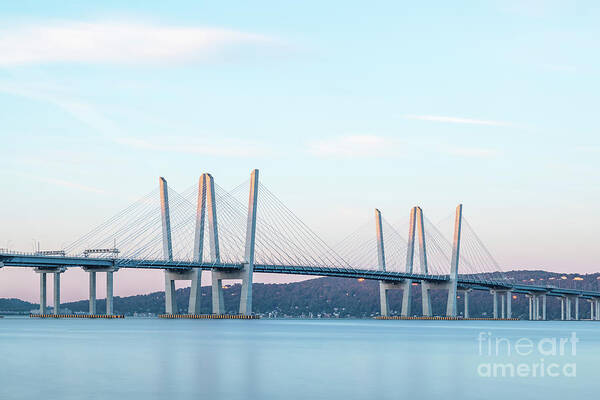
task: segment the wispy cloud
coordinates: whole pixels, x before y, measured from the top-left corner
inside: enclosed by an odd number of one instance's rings
[[[401,151],[400,142],[396,140],[379,136],[371,135],[352,135],[348,136],[342,136],[310,142],[308,145],[310,154],[322,157],[368,157],[390,155],[397,154]]]
[[[199,154],[208,156],[223,157],[248,157],[265,156],[273,154],[272,148],[268,145],[264,143],[251,142],[238,139],[222,139],[208,138],[191,142],[189,138],[164,137],[158,137],[149,139],[145,139],[121,137],[115,139],[116,143],[140,150],[157,151],[170,153],[189,154]]]
[[[52,184],[68,188],[86,192],[96,193],[101,194],[99,193],[104,193],[104,190],[97,188],[85,185],[80,184],[75,182],[52,178],[42,177],[35,178],[46,183]]]
[[[374,135],[348,135],[313,141],[308,143],[308,150],[310,154],[324,158],[359,158],[382,157],[396,157],[414,154],[434,153],[464,158],[486,158],[493,157],[499,154],[497,150],[488,148],[478,147],[469,147],[453,146],[441,144],[435,144],[408,142],[393,138]]]
[[[36,85],[22,82],[16,83],[8,81],[0,81],[0,93],[5,93],[52,104],[60,108],[99,133],[106,135],[114,134],[118,134],[120,130],[111,120],[107,118],[93,106],[83,101],[77,99],[67,94],[60,88],[46,84],[40,84]]]
[[[105,193],[105,191],[101,189],[76,182],[68,180],[54,178],[36,174],[28,173],[20,171],[14,171],[6,170],[1,172],[22,178],[31,179],[40,182],[48,184],[54,185],[85,192],[100,194]]]
[[[178,61],[206,59],[215,56],[232,47],[243,45],[265,45],[279,43],[274,39],[264,35],[225,29],[198,27],[176,27],[137,23],[122,23],[100,22],[87,23],[66,21],[49,24],[39,24],[24,26],[6,26],[0,30],[0,65],[5,66],[60,62],[99,63],[113,63],[134,64],[152,62],[160,63]]]
[[[462,157],[473,158],[489,158],[497,156],[499,153],[497,150],[488,148],[467,147],[453,146],[442,146],[438,148],[440,153]]]
[[[407,119],[430,121],[447,123],[464,124],[486,125],[493,126],[506,126],[511,124],[506,122],[490,120],[484,120],[468,118],[456,117],[445,116],[425,115],[407,115],[403,117]]]

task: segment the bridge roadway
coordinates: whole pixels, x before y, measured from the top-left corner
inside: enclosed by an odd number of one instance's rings
[[[90,270],[104,270],[108,269],[117,270],[122,268],[133,269],[167,270],[184,272],[196,269],[230,272],[240,271],[244,268],[244,263],[203,263],[187,261],[174,261],[135,259],[103,258],[68,256],[53,256],[28,253],[0,253],[0,267],[36,268],[50,271],[56,269],[81,267]],[[254,272],[317,276],[326,276],[381,281],[396,285],[411,279],[417,283],[426,282],[434,284],[448,282],[451,278],[447,275],[427,275],[403,272],[362,269],[327,267],[254,264]],[[600,292],[546,286],[514,284],[501,281],[475,279],[463,276],[458,276],[458,284],[461,290],[473,289],[486,291],[493,290],[527,294],[542,294],[559,297],[572,296],[593,299],[600,299]]]

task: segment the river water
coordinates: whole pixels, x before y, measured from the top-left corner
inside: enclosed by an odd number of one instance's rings
[[[294,320],[172,320],[150,319],[98,320],[48,320],[7,317],[0,320],[0,399],[211,399],[441,399],[538,399],[597,398],[600,387],[600,322],[460,321]]]

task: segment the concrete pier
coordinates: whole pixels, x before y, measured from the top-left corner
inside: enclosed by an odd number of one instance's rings
[[[175,280],[171,279],[167,270],[165,273],[165,314],[174,314],[178,313],[178,309],[177,302],[175,295],[176,295]]]
[[[412,315],[412,288],[413,284],[412,280],[406,280],[400,285],[403,291],[402,298],[402,303],[401,316],[407,317]]]
[[[544,294],[542,296],[541,294],[542,300],[542,320],[547,320],[547,296],[548,295]]]
[[[422,306],[422,315],[425,317],[432,317],[431,294],[431,288],[429,282],[421,281]]]
[[[225,313],[224,302],[224,295],[222,285],[222,279],[220,279],[221,273],[214,271],[212,273],[212,310],[213,314],[221,315]]]
[[[387,290],[385,282],[379,282],[380,298],[380,315],[383,316],[389,316],[389,303],[387,294]]]
[[[464,312],[463,317],[466,319],[470,318],[469,305],[469,294],[471,290],[472,289],[468,289],[463,291],[464,307]]]
[[[90,271],[88,272],[89,276],[89,314],[92,315],[96,315],[96,272],[94,271]]]
[[[107,271],[106,280],[106,315],[112,315],[114,314],[113,303],[113,271]]]
[[[190,296],[188,306],[188,314],[193,315],[200,314],[201,306],[201,300],[202,296],[201,293],[202,269],[196,269],[192,271],[191,277]]]
[[[494,319],[498,319],[498,292],[494,290],[492,290],[491,293],[493,297],[493,317]]]
[[[506,294],[506,317],[507,319],[511,319],[512,317],[512,293],[511,291],[507,291]]]
[[[57,271],[58,272],[54,272],[54,308],[53,312],[55,316],[60,314],[60,276],[61,272]]]
[[[45,315],[47,311],[46,300],[47,302],[47,279],[46,274],[45,272],[41,272],[40,274],[39,272],[40,278],[40,313],[41,315]]]

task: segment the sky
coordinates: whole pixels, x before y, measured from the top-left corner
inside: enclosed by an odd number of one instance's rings
[[[596,1],[554,1],[532,0],[432,2],[379,1],[225,2],[171,1],[25,1],[0,3],[0,176],[3,181],[0,203],[0,247],[29,251],[39,241],[42,249],[61,249],[156,187],[158,176],[165,176],[173,188],[188,188],[204,172],[210,172],[221,187],[231,188],[248,179],[251,169],[260,168],[261,181],[326,241],[336,242],[370,219],[376,206],[388,221],[400,221],[418,204],[432,222],[450,216],[459,202],[464,204],[464,214],[504,270],[520,268],[588,273],[600,271],[597,238],[600,234],[600,142],[598,114],[600,95],[600,6]],[[5,269],[0,272],[0,296],[37,300],[39,280],[34,272]],[[162,290],[164,283],[160,272],[121,271],[115,276],[116,296]],[[71,269],[63,277],[63,299],[70,300],[87,297],[86,275]],[[258,276],[267,281],[292,279]]]

